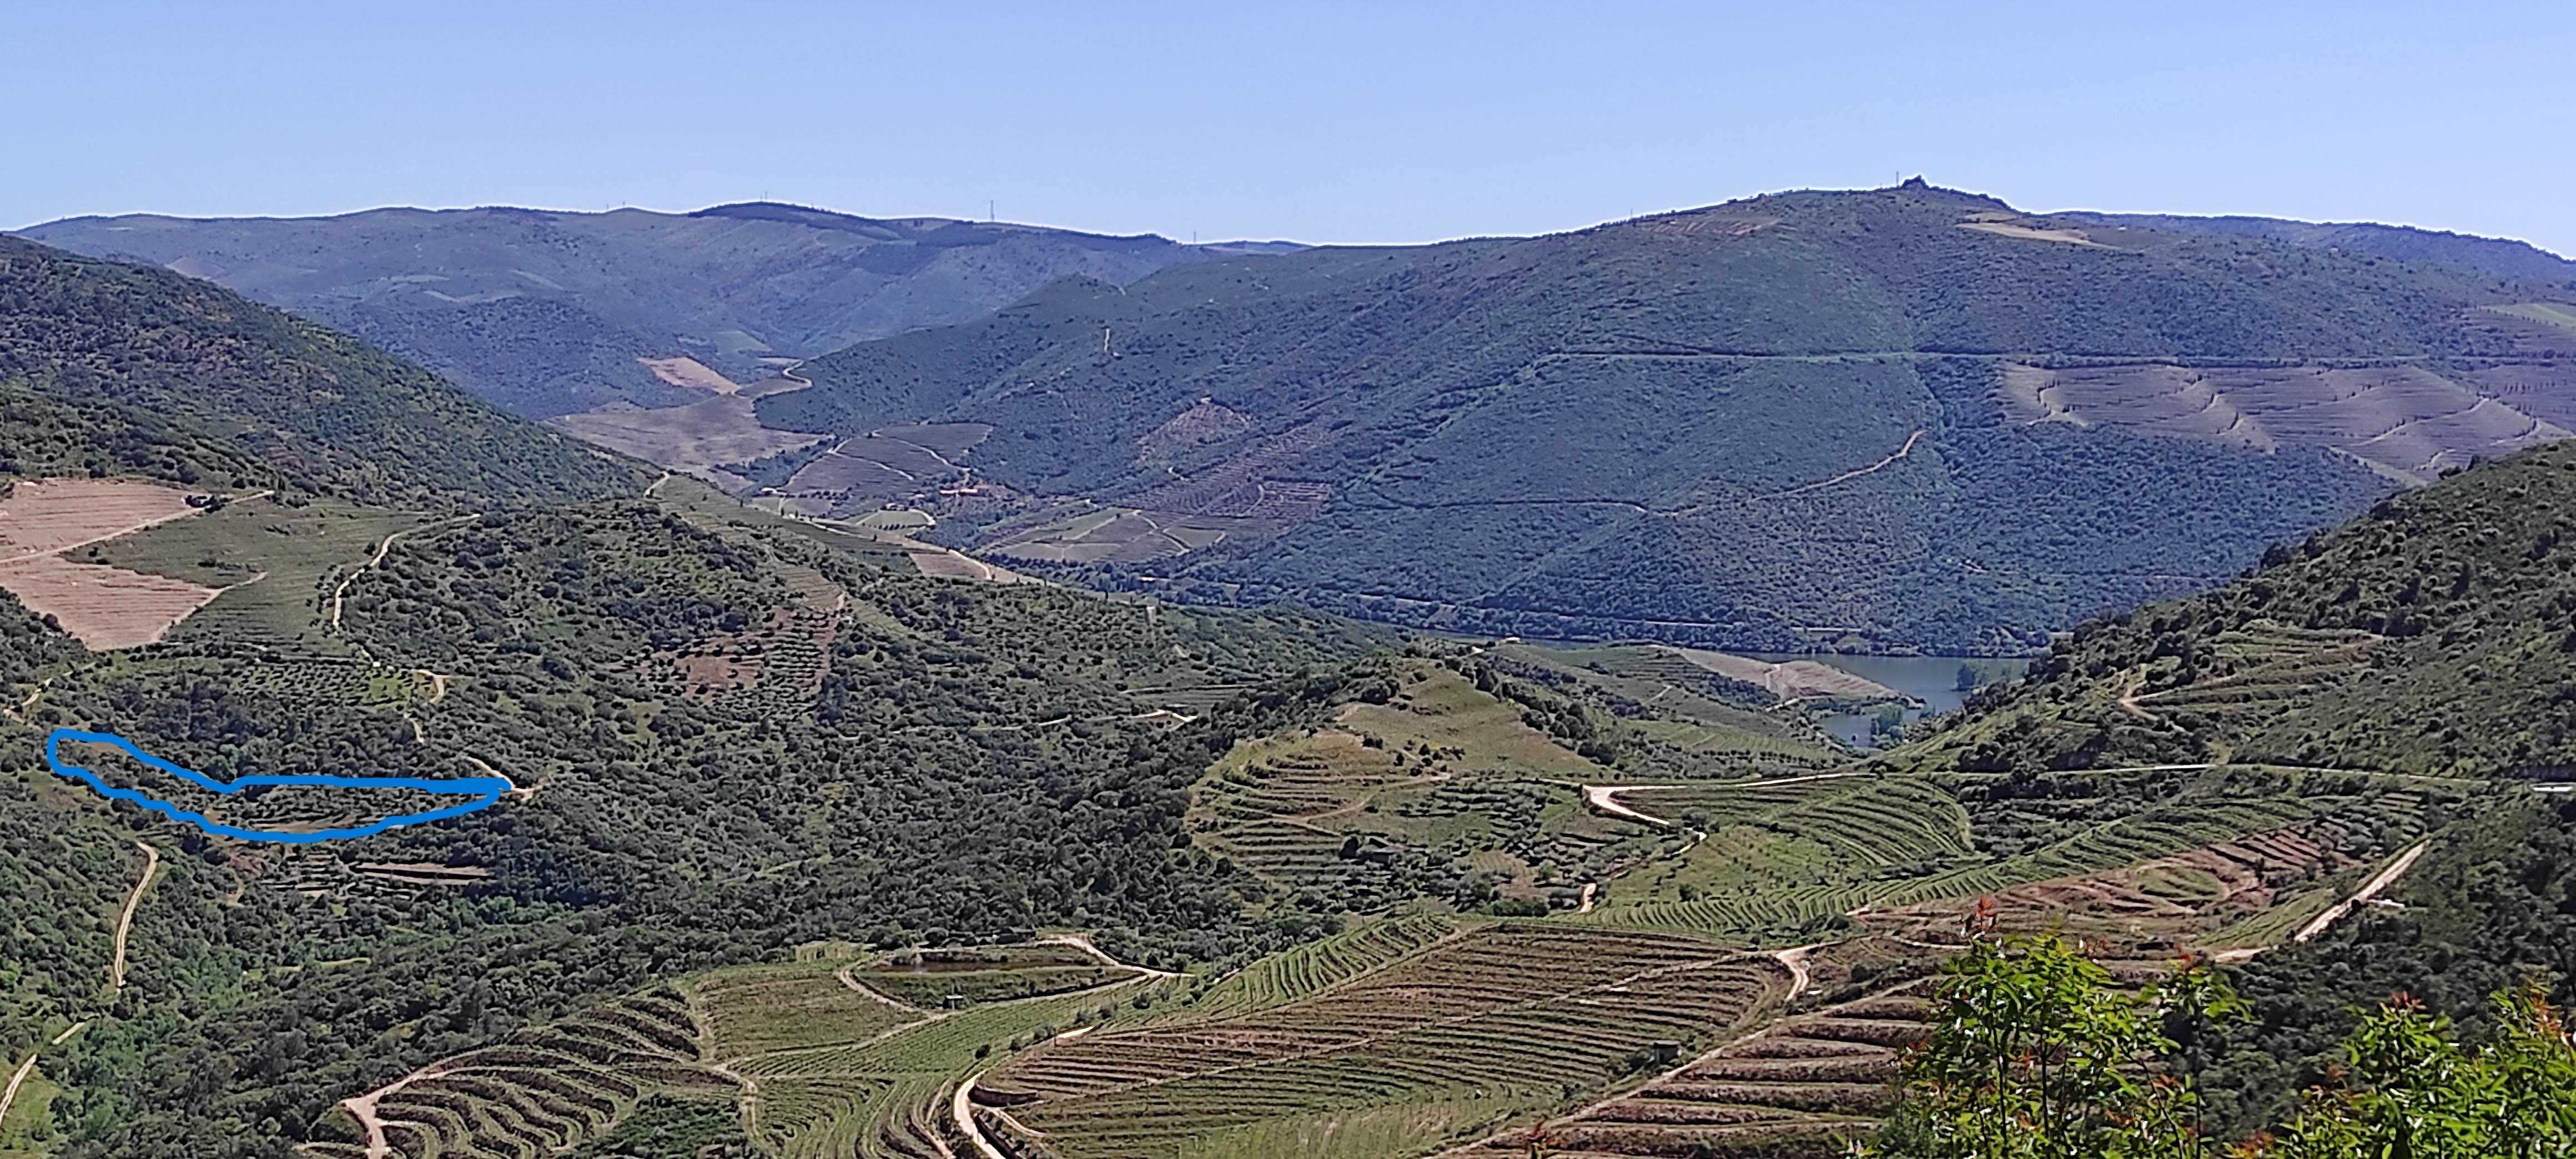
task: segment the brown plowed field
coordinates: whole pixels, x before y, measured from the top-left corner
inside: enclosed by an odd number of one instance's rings
[[[187,503],[192,492],[156,482],[126,479],[51,479],[22,481],[0,505],[0,584],[35,613],[54,616],[61,628],[95,651],[156,642],[173,626],[215,598],[220,590],[181,580],[64,559],[64,553],[201,512]]]
[[[189,491],[161,483],[127,479],[48,479],[21,481],[0,504],[0,564],[54,554],[194,514],[198,509],[188,506]]]
[[[33,613],[53,616],[61,628],[94,652],[158,642],[170,629],[220,594],[219,590],[186,581],[99,565],[73,563],[56,556],[42,556],[0,566],[0,587],[12,592]]]

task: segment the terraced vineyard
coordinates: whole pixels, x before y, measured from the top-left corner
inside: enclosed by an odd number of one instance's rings
[[[1663,835],[1629,822],[1581,810],[1577,785],[1617,775],[1528,724],[1522,707],[1480,689],[1448,666],[1413,660],[1402,667],[1399,688],[1385,703],[1353,702],[1339,707],[1330,726],[1243,741],[1198,784],[1189,824],[1199,841],[1285,890],[1319,890],[1351,910],[1375,913],[1421,892],[1472,905],[1478,896],[1470,875],[1481,875],[1501,897],[1573,907],[1583,882],[1602,878],[1650,853]]]
[[[1794,706],[1780,706],[1781,693],[1761,684],[1729,678],[1693,662],[1680,650],[1655,646],[1563,648],[1504,643],[1492,651],[1498,659],[1537,670],[1553,682],[1565,682],[1600,701],[1658,752],[1657,775],[1696,777],[1787,772],[1831,766],[1847,756],[1834,741]]]
[[[1926,779],[1862,776],[1810,777],[1631,791],[1622,800],[1652,815],[1671,818],[1707,836],[1679,858],[1654,863],[1611,882],[1599,907],[1576,920],[1599,924],[1693,931],[1745,942],[1800,938],[1816,931],[1807,927],[1892,892],[1959,875],[1973,864],[1968,816],[1951,793]]]
[[[1512,1113],[1556,1106],[1766,1016],[1785,996],[1785,969],[1767,956],[1739,954],[1695,937],[1541,924],[1507,924],[1470,929],[1338,982],[1328,975],[1373,961],[1398,942],[1431,932],[1430,927],[1400,926],[1320,952],[1321,990],[1271,1007],[1211,991],[1212,1010],[1061,1040],[979,1078],[975,1094],[987,1133],[1039,1135],[1060,1156],[1132,1159],[1245,1153],[1244,1146],[1297,1138],[1303,1155],[1398,1155],[1474,1134]],[[1369,1151],[1329,1128],[1350,1120],[1386,1124],[1405,1123],[1400,1148],[1379,1132],[1364,1132]]]
[[[739,967],[690,977],[679,984],[695,1015],[705,1049],[712,1058],[738,1059],[777,1051],[810,1049],[863,1041],[919,1019],[922,1014],[849,981],[843,975],[849,964],[829,958],[814,958],[795,962]]]
[[[2216,654],[2226,670],[2222,674],[2194,679],[2182,685],[2133,694],[2124,704],[2150,716],[2173,714],[2202,718],[2215,726],[2231,715],[2275,711],[2286,704],[2342,682],[2365,668],[2369,651],[2384,638],[2369,632],[2301,628],[2266,623],[2220,633],[2214,640]]]
[[[1443,917],[1425,915],[1395,918],[1371,924],[1268,957],[1222,980],[1191,1002],[1183,1018],[1200,1020],[1267,1009],[1294,1001],[1391,964],[1457,931],[1457,922]]]
[[[991,1056],[1030,1046],[1065,1030],[1136,1018],[1178,994],[1180,980],[1117,969],[1118,983],[1033,999],[997,1000],[960,1011],[918,1009],[887,998],[851,976],[881,961],[852,957],[849,947],[817,947],[797,960],[713,971],[607,1004],[504,1044],[457,1055],[346,1104],[351,1141],[308,1146],[313,1159],[359,1159],[380,1144],[393,1159],[538,1159],[608,1136],[645,1101],[659,1098],[722,1106],[760,1153],[801,1159],[948,1159],[966,1146],[949,1112],[949,1096],[960,1080]],[[1067,947],[1036,945],[983,950],[1042,973]]]
[[[2054,882],[2035,896],[2060,906],[2090,888],[2065,883],[2103,873],[2156,875],[2159,859],[2186,857],[2194,874],[2218,870],[2193,859],[2229,859],[2232,842],[2247,842],[2257,865],[2288,830],[2319,851],[2274,859],[2302,874],[2329,875],[2412,840],[2459,798],[2458,790],[2404,779],[2299,770],[2226,768],[2119,774],[2062,774],[2019,789],[2000,779],[1851,775],[1630,790],[1621,802],[1707,833],[1683,857],[1653,862],[1611,882],[1596,908],[1574,919],[1586,923],[1696,932],[1745,942],[1778,944],[1834,936],[1850,915],[1931,905],[1955,920],[1977,896]],[[2241,904],[2211,910],[2212,920],[2184,924],[2195,937],[2270,907],[2295,884],[2275,874],[2256,884],[2205,878],[2199,884]]]
[[[926,1009],[1034,997],[1093,988],[1116,981],[1132,980],[1137,972],[1105,964],[1073,944],[1041,943],[1027,946],[975,947],[904,951],[862,966],[844,968],[843,977],[898,1002]]]
[[[1179,980],[1140,975],[1136,980],[1088,992],[974,1006],[958,1012],[934,1012],[876,1038],[840,1046],[772,1052],[732,1064],[758,1089],[757,1102],[751,1105],[752,1140],[765,1152],[794,1159],[940,1159],[973,1153],[951,1115],[951,1095],[959,1083],[997,1058],[1065,1032],[1099,1025],[1110,1018],[1132,1018],[1178,994]]]
[[[2460,791],[2422,780],[2255,767],[2043,777],[1806,776],[1627,790],[1619,800],[1706,834],[1685,852],[1644,860],[1587,913],[1507,923],[1409,910],[1267,958],[1220,978],[1167,976],[1105,965],[1085,946],[1063,942],[866,954],[851,946],[816,946],[797,960],[704,973],[534,1034],[437,1064],[376,1098],[385,1143],[401,1158],[533,1159],[609,1131],[646,1099],[677,1098],[730,1107],[754,1153],[794,1158],[951,1159],[983,1152],[1070,1159],[1373,1159],[1440,1152],[1622,1156],[1829,1156],[1876,1127],[1901,1048],[1925,1034],[1921,985],[1980,898],[2001,930],[2066,929],[2107,950],[2124,976],[2145,976],[2178,951],[2271,945],[2454,806]],[[1327,811],[1347,778],[1324,777],[1311,798],[1294,778],[1234,786],[1277,807]],[[1510,782],[1448,779],[1386,799],[1427,824],[1442,793]],[[1261,762],[1296,773],[1300,736],[1257,743]],[[1358,744],[1354,736],[1333,743],[1354,763],[1422,750]],[[362,1145],[315,1147],[321,1159],[353,1159]]]
[[[1824,1157],[1845,1154],[1851,1142],[1869,1135],[1891,1103],[1902,1049],[1929,1036],[1930,1002],[1920,996],[1921,982],[1911,981],[1781,1021],[1761,1032],[1732,1040],[1628,1095],[1595,1104],[1537,1127],[1504,1132],[1485,1141],[1477,1151],[1498,1156],[1528,1154],[1659,1157],[1698,1156]]]
[[[2283,917],[2319,910],[2359,875],[2348,872],[2369,863],[2347,844],[2348,832],[2329,821],[2316,821],[2200,846],[2185,852],[2085,874],[2007,887],[1981,896],[1973,908],[1986,909],[1996,929],[2012,934],[2059,930],[2095,945],[2121,945],[2170,953],[2188,945],[2206,948],[2276,941],[2297,924]],[[1954,901],[1865,910],[1855,915],[1864,926],[1921,941],[1957,943],[1971,908]],[[2314,905],[2285,904],[2312,898]]]
[[[577,1017],[524,1035],[517,1041],[453,1057],[345,1105],[365,1143],[315,1143],[305,1149],[315,1159],[362,1159],[379,1146],[396,1159],[537,1159],[602,1134],[647,1097],[662,1095],[691,1099],[730,1100],[738,1085],[703,1061],[688,1005],[675,991],[659,989],[603,1005]]]
[[[232,503],[220,510],[154,527],[98,546],[96,559],[120,568],[172,577],[221,589],[223,593],[172,631],[173,640],[239,642],[334,653],[346,647],[331,630],[327,605],[339,581],[365,562],[384,538],[420,525],[421,517],[320,501],[289,509],[266,499]]]

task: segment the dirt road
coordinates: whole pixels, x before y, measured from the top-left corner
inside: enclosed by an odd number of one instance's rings
[[[2430,842],[2425,840],[2411,847],[2373,877],[2352,896],[2323,912],[2300,929],[2292,938],[2295,943],[2306,943],[2347,915],[2356,907],[2371,900],[2402,877],[2428,849]]]
[[[952,1120],[962,1135],[972,1143],[981,1159],[1010,1159],[985,1136],[972,1113],[972,1093],[977,1081],[976,1077],[970,1077],[962,1081],[952,1096],[951,1107]]]
[[[1830,478],[1773,494],[1770,498],[1786,498],[1819,490],[1874,473],[1908,457],[1927,430],[1919,428],[1912,432],[1898,450],[1873,464],[1837,475]]]
[[[1658,789],[1675,789],[1687,786],[1663,784],[1653,785],[1579,786],[1588,805],[1599,811],[1618,817],[1660,827],[1671,826],[1674,822],[1642,812],[1618,802],[1617,795],[1627,792]]]
[[[441,1063],[433,1063],[373,1091],[341,1101],[341,1105],[348,1109],[363,1129],[366,1138],[365,1151],[367,1159],[390,1159],[393,1151],[385,1132],[385,1121],[379,1117],[376,1109],[379,1101],[413,1083],[443,1076],[449,1071]]]
[[[480,516],[467,515],[389,533],[380,543],[370,558],[354,569],[336,585],[331,598],[329,620],[331,628],[336,632],[341,628],[343,604],[346,590],[360,574],[381,564],[396,541],[404,536],[470,521]]]
[[[29,1055],[15,1070],[4,1089],[0,1089],[0,1121],[5,1121],[6,1115],[23,1083],[32,1073],[40,1054],[40,1050],[31,1050]],[[86,1021],[74,1024],[50,1040],[50,1046],[60,1046],[86,1027]]]
[[[1174,973],[1122,962],[1100,949],[1087,935],[1075,933],[1046,936],[1035,940],[1044,943],[1072,946],[1081,950],[1103,964],[1114,968],[1134,971],[1146,978],[1172,978],[1180,976]]]
[[[125,984],[130,928],[139,903],[161,864],[157,848],[137,840],[137,845],[147,857],[146,865],[123,907],[114,937],[114,952],[109,982],[110,991],[121,990]]]

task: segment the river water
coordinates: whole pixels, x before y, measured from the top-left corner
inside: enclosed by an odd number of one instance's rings
[[[1983,684],[2016,679],[2027,670],[2031,660],[1956,657],[1762,653],[1745,653],[1766,661],[1812,660],[1873,680],[1921,702],[1920,706],[1906,708],[1904,718],[1907,723],[1956,710],[1971,692],[1957,688],[1962,664],[1974,669]],[[1872,736],[1873,713],[1837,713],[1822,717],[1819,723],[1840,739],[1863,748],[1875,747]]]

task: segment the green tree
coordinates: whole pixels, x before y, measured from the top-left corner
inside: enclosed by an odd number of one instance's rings
[[[2210,1142],[2199,1118],[2200,1101],[2188,1077],[2174,1069],[2175,1043],[2167,1033],[2245,1015],[2244,1005],[2224,979],[2188,959],[2160,984],[2129,994],[2076,948],[2054,937],[1979,942],[1943,968],[1933,1036],[1909,1057],[1900,1106],[1870,1154],[1911,1159],[2197,1159],[2229,1152],[2247,1159],[2541,1159],[2576,1155],[2576,1041],[2537,978],[2493,996],[2496,1032],[2482,1048],[2463,1047],[2450,1023],[2402,993],[2365,1018],[2340,1049],[2330,1088],[2313,1089],[2300,1116],[2278,1135],[2264,1134],[2233,1150]]]
[[[2133,993],[2116,988],[2107,972],[2063,940],[2049,937],[1980,941],[1947,965],[1937,985],[1935,1034],[1908,1059],[1904,1102],[1880,1143],[1881,1154],[1926,1159],[2176,1159],[2213,1154],[2201,1135],[2198,1100],[2186,1078],[2168,1069],[2175,1046],[2164,1030],[2170,1020],[2236,1017],[2241,1005],[2223,980],[2194,962],[2185,962],[2164,983]]]
[[[2336,1089],[2311,1091],[2305,1111],[2280,1138],[2260,1140],[2249,1150],[2265,1159],[2468,1159],[2538,1159],[2576,1154],[2576,1047],[2540,981],[2532,980],[2496,996],[2496,1039],[2482,1050],[2468,1051],[2455,1040],[2448,1020],[2433,1016],[2403,993],[2369,1016],[2344,1044]]]

